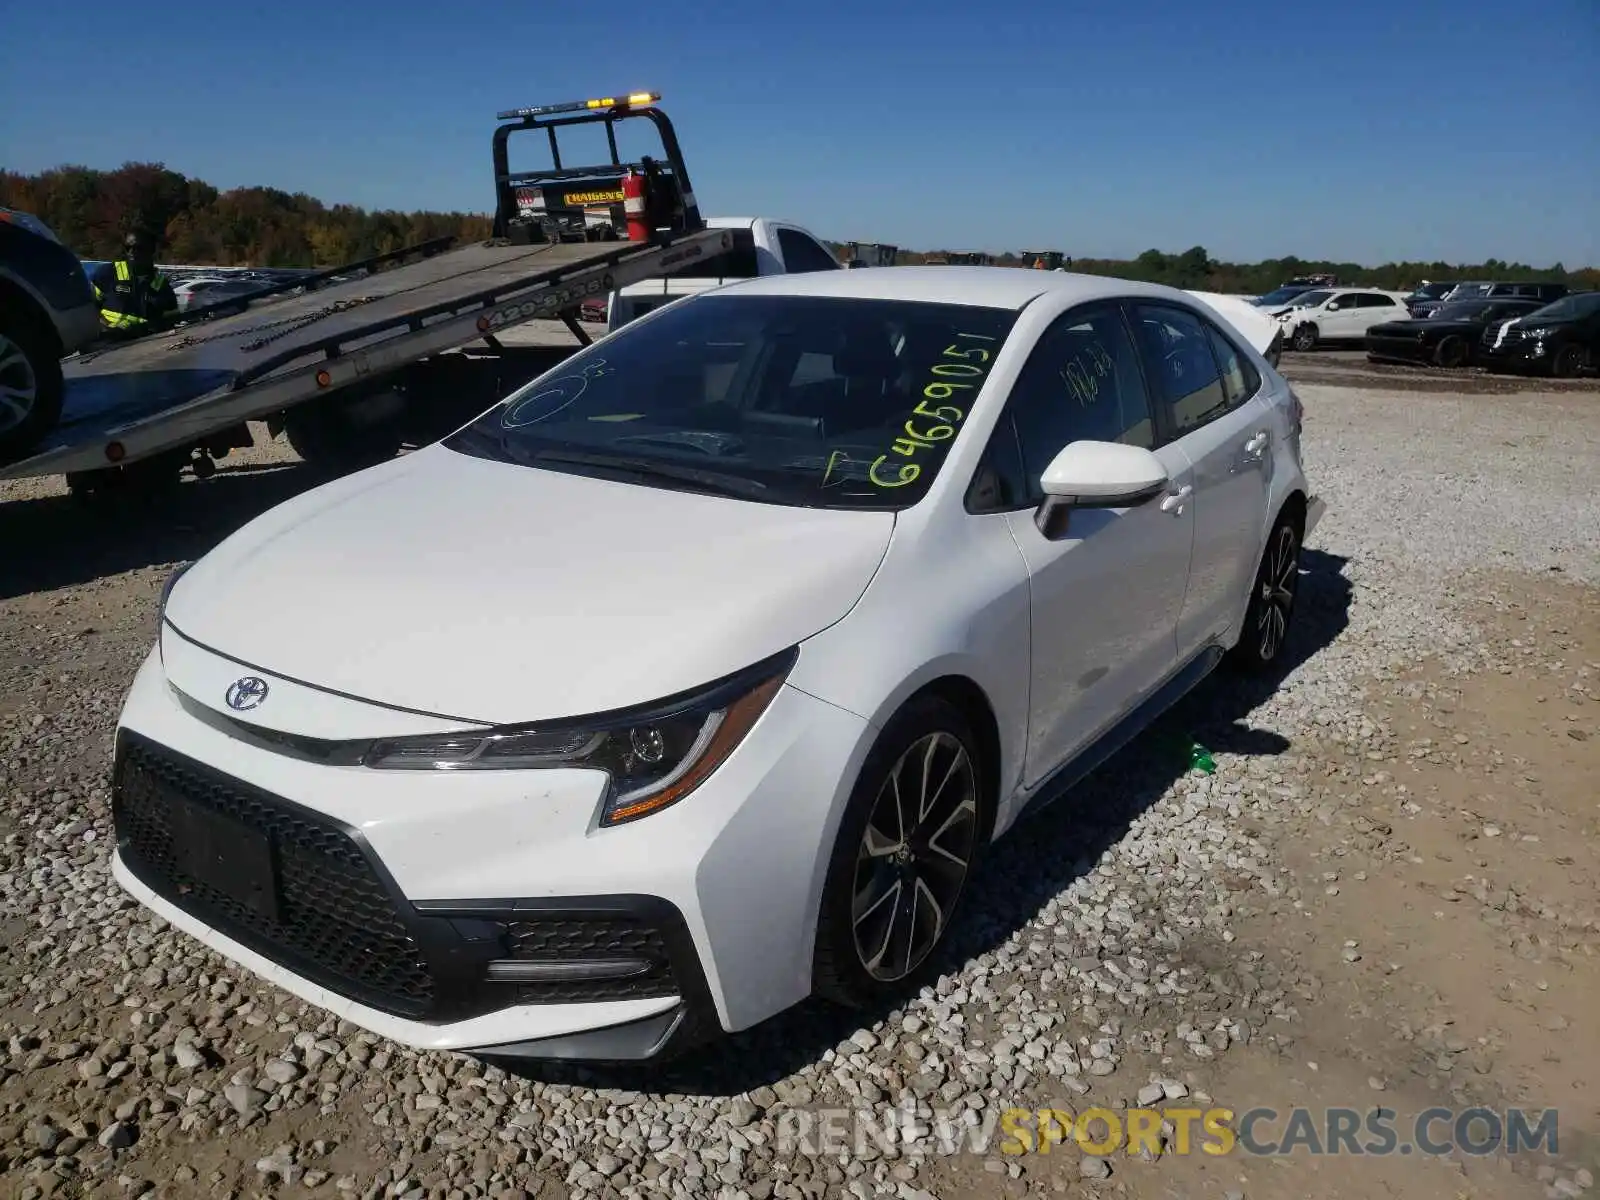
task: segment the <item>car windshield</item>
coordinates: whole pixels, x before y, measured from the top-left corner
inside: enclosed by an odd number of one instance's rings
[[[1583,318],[1600,312],[1600,292],[1588,292],[1564,297],[1533,311],[1528,314],[1530,319],[1567,320]]]
[[[916,503],[934,480],[1018,315],[1009,309],[895,300],[804,296],[702,295],[676,303],[626,326],[523,387],[443,443],[459,452],[506,462],[788,505],[861,509],[899,509]]]
[[[1456,285],[1455,284],[1434,282],[1419,287],[1413,290],[1408,299],[1415,301],[1439,300]]]
[[[1285,305],[1298,296],[1304,294],[1307,289],[1300,287],[1286,286],[1275,289],[1258,298],[1257,304],[1268,307]]]
[[[1453,301],[1459,301],[1488,295],[1493,285],[1485,283],[1460,284],[1450,293],[1449,298]]]
[[[1330,290],[1318,289],[1298,294],[1289,303],[1296,307],[1318,307],[1335,294]]]

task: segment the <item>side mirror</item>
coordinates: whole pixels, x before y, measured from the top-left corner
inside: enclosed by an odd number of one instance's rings
[[[1138,446],[1096,441],[1076,441],[1062,449],[1040,476],[1044,499],[1035,516],[1037,526],[1048,539],[1064,536],[1070,511],[1075,508],[1115,508],[1136,506],[1160,492],[1170,482],[1166,468],[1151,451]]]
[[[1326,311],[1332,312],[1341,310],[1342,305],[1336,301],[1334,302],[1330,302],[1326,307]]]

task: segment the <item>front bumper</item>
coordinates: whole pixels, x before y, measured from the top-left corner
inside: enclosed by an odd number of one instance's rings
[[[866,722],[791,688],[783,688],[750,735],[709,780],[677,806],[615,830],[594,827],[603,778],[587,771],[411,772],[328,765],[285,752],[172,688],[155,651],[137,675],[119,726],[113,796],[116,827],[115,877],[140,902],[216,951],[300,998],[405,1045],[509,1056],[621,1061],[664,1057],[722,1031],[746,1028],[808,995],[816,907],[836,815],[870,739]],[[338,723],[372,720],[370,707],[349,701],[361,710]]]
[[[1547,365],[1551,356],[1544,340],[1509,336],[1496,346],[1492,333],[1477,344],[1476,349],[1478,360],[1486,366],[1515,370],[1539,369]]]

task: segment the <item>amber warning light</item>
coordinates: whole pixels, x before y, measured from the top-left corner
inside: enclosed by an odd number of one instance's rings
[[[549,105],[534,106],[502,111],[497,114],[497,120],[517,119],[571,112],[646,106],[660,100],[660,94],[652,92],[637,92]]]

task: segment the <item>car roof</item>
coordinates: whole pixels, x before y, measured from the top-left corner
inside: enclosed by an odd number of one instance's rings
[[[722,294],[815,296],[941,303],[1018,310],[1047,293],[1073,303],[1116,296],[1133,295],[1192,302],[1193,298],[1176,289],[1106,276],[1005,267],[935,265],[886,267],[776,275],[730,283],[719,290]]]

